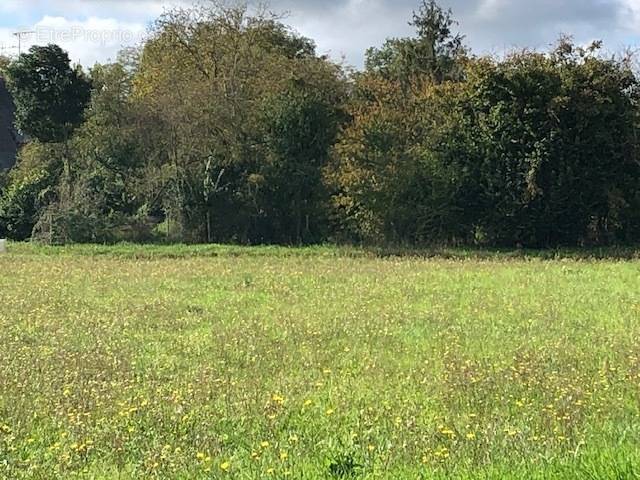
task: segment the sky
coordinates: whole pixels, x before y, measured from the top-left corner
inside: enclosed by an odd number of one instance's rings
[[[581,45],[597,39],[603,40],[608,51],[617,52],[628,46],[640,48],[640,0],[440,0],[441,5],[452,10],[467,43],[476,54],[502,54],[515,48],[546,49],[561,34],[571,35]],[[70,52],[71,61],[87,66],[113,59],[121,48],[140,44],[152,21],[170,7],[188,4],[188,0],[141,0],[135,1],[113,0],[0,0],[0,53],[17,53],[18,40],[13,34],[18,31],[33,32],[22,36],[22,51],[34,44],[57,43]],[[298,32],[315,40],[320,54],[328,54],[336,60],[361,68],[366,48],[381,45],[386,38],[411,35],[413,29],[408,24],[412,11],[418,7],[419,0],[270,0],[270,10],[280,13],[287,12],[286,22]]]

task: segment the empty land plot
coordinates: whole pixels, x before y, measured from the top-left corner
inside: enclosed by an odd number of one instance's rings
[[[205,247],[79,247],[52,250],[14,244],[0,262],[0,479],[90,478],[103,479],[165,478],[188,479],[229,478],[352,478],[375,479],[420,478],[637,478],[640,471],[640,261],[543,260],[534,258],[458,258],[376,257],[357,250]]]

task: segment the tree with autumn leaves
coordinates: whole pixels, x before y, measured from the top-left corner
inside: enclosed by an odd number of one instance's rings
[[[390,40],[366,53],[365,70],[353,73],[317,53],[313,41],[297,34],[271,13],[215,5],[173,10],[160,17],[142,48],[125,51],[115,63],[93,67],[87,74],[71,67],[54,47],[36,47],[5,68],[21,113],[19,126],[26,132],[64,132],[55,136],[35,134],[21,152],[18,165],[0,184],[0,230],[15,238],[36,238],[50,242],[140,240],[295,244],[333,241],[416,245],[519,245],[537,247],[637,242],[640,237],[639,85],[630,58],[607,57],[600,52],[600,43],[580,48],[564,37],[550,53],[521,51],[499,58],[472,56],[451,14],[432,0],[422,2],[413,17],[414,37]],[[32,66],[54,51],[56,71],[65,71],[68,81],[50,99],[33,97],[19,81],[34,73]],[[90,85],[90,94],[73,96],[80,113],[68,121],[58,115],[64,92]]]

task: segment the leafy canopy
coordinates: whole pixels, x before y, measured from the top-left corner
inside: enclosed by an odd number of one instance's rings
[[[79,68],[75,69],[71,67],[68,54],[56,45],[35,46],[9,65],[6,70],[9,86],[16,108],[16,125],[21,132],[34,139],[44,142],[60,142],[68,139],[72,132],[82,121],[84,110],[90,98],[90,83]]]

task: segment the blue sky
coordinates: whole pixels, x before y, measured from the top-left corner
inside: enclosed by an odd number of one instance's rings
[[[601,38],[610,51],[619,51],[625,46],[640,47],[640,0],[442,0],[442,4],[453,9],[461,30],[476,53],[503,53],[509,49],[526,47],[544,49],[561,33],[573,35],[577,42],[584,43]],[[57,42],[68,50],[73,61],[88,65],[114,57],[120,48],[138,43],[143,38],[148,25],[168,7],[189,3],[185,0],[164,1],[158,0],[0,0],[0,48],[6,47],[5,52],[15,52],[16,41],[12,34],[15,30],[34,30],[38,32],[25,39],[25,48],[34,43]],[[286,21],[301,33],[316,40],[319,51],[360,67],[367,47],[381,44],[386,37],[403,36],[412,33],[407,23],[419,0],[272,0],[270,9],[278,12],[289,11]]]

